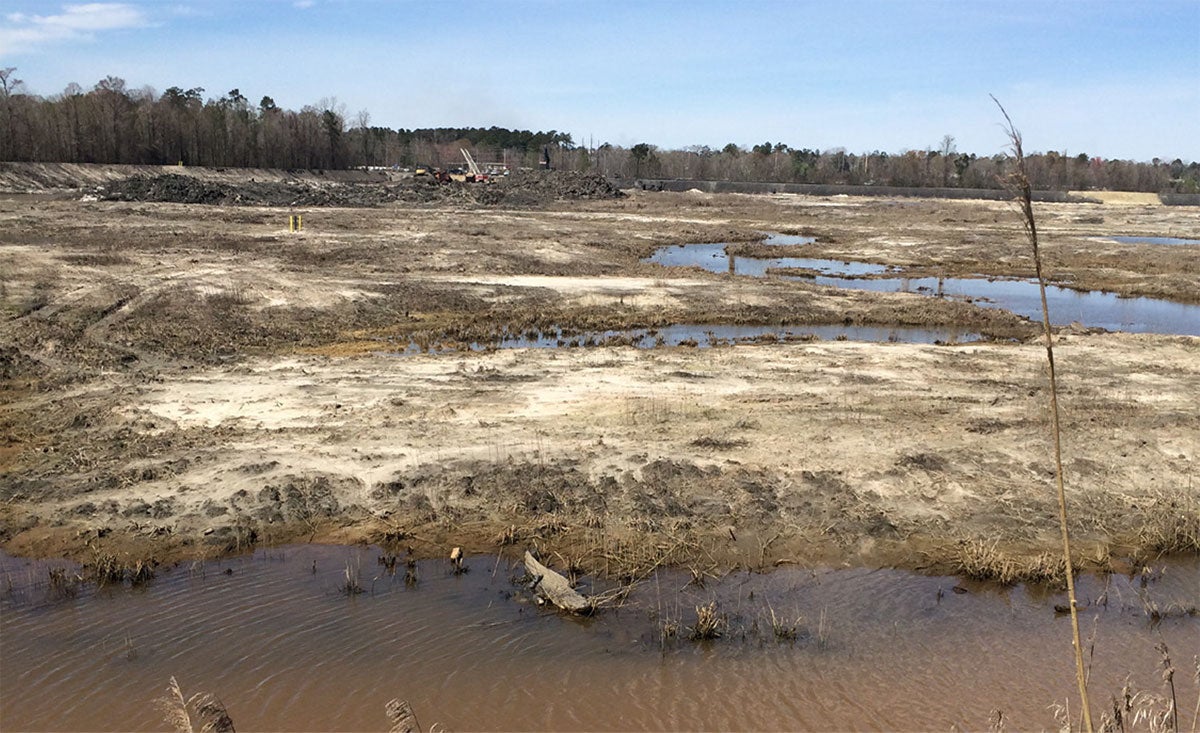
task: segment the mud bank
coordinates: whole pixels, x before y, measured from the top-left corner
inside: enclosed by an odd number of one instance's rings
[[[289,208],[79,200],[55,193],[0,195],[0,400],[0,537],[12,553],[87,558],[100,550],[136,560],[210,557],[296,539],[385,540],[438,556],[453,544],[484,552],[533,544],[621,574],[659,565],[768,567],[797,561],[1051,576],[1055,537],[1041,349],[1032,323],[1005,311],[903,293],[851,292],[775,278],[751,279],[640,262],[659,247],[688,242],[757,241],[765,230],[812,236],[811,255],[941,273],[1030,274],[1015,213],[994,202],[640,193],[621,199],[546,203],[534,209],[404,205],[306,209],[304,233],[287,232]],[[1194,478],[1199,435],[1200,343],[1196,338],[1092,333],[1068,327],[1059,332],[1072,514],[1084,565],[1104,566],[1200,545]],[[1169,237],[1196,224],[1197,213],[1174,207],[1045,204],[1039,211],[1052,278],[1063,283],[1108,283],[1113,291],[1200,303],[1195,247],[1096,242],[1106,232]],[[456,352],[500,334],[662,328],[681,324],[789,328],[833,325],[953,329],[991,340],[964,345],[876,344],[834,341],[645,349],[612,344],[593,348]],[[380,355],[412,343],[440,352],[401,359]]]
[[[657,563],[764,568],[785,562],[830,562],[952,570],[991,554],[1036,562],[1057,540],[1044,407],[1043,353],[1038,346],[823,343],[692,349],[519,350],[458,356],[329,358],[295,357],[157,374],[154,380],[118,374],[46,393],[11,395],[9,421],[24,428],[4,481],[6,547],[23,554],[81,556],[110,542],[131,553],[166,558],[213,556],[296,538],[395,541],[434,556],[457,544],[476,552],[529,543],[627,573]],[[1200,348],[1194,339],[1139,336],[1071,336],[1059,344],[1072,520],[1085,565],[1198,547],[1200,509],[1191,483],[1200,444]]]

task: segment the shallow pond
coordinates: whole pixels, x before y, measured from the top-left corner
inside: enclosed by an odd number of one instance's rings
[[[1041,302],[1037,283],[1030,280],[970,278],[906,278],[895,275],[898,269],[878,264],[794,257],[772,258],[728,257],[724,243],[677,245],[660,248],[644,261],[668,266],[696,266],[713,272],[765,277],[773,270],[792,268],[812,271],[803,276],[779,274],[786,279],[801,280],[827,286],[882,292],[907,292],[964,300],[982,306],[1004,309],[1039,322],[1041,318]],[[1085,292],[1049,285],[1045,290],[1053,324],[1066,325],[1076,322],[1113,331],[1200,335],[1200,306],[1148,298],[1120,298],[1116,294],[1093,291]]]
[[[684,574],[662,572],[641,583],[624,606],[583,621],[565,618],[532,604],[508,562],[491,557],[471,558],[468,573],[454,576],[445,562],[421,562],[415,585],[405,584],[403,560],[394,577],[376,563],[376,548],[299,545],[164,571],[143,587],[80,588],[74,596],[52,592],[46,570],[66,563],[27,562],[2,555],[0,730],[160,730],[165,727],[154,703],[175,675],[186,693],[213,692],[224,702],[239,730],[387,730],[384,703],[395,696],[409,700],[422,723],[455,730],[802,729],[984,729],[993,710],[1003,711],[1008,729],[1056,728],[1049,706],[1075,695],[1068,617],[1054,613],[1063,596],[1022,587],[1004,589],[895,571],[778,569],[767,574],[736,573],[697,589]],[[1200,619],[1176,611],[1195,604],[1200,565],[1194,560],[1156,563],[1147,578],[1083,577],[1079,583],[1085,634],[1096,631],[1091,687],[1098,710],[1129,676],[1136,688],[1161,692],[1156,642],[1167,642],[1174,658],[1183,729],[1191,729],[1191,706],[1197,698],[1188,660],[1200,650]],[[729,620],[726,637],[708,643],[685,639],[696,605],[715,601]],[[340,592],[347,566],[357,569],[364,593],[350,596]],[[770,614],[790,626],[801,616],[794,639],[776,639]],[[681,636],[663,641],[663,618],[681,626]],[[1156,604],[1166,616],[1152,625],[1146,604]]]

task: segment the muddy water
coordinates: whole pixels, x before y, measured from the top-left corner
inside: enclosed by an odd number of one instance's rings
[[[905,278],[898,275],[897,269],[878,264],[792,257],[771,259],[727,256],[724,244],[691,244],[661,248],[645,260],[667,266],[696,266],[715,272],[725,272],[763,278],[772,270],[796,268],[812,271],[812,276],[803,279],[820,285],[880,292],[907,292],[965,300],[986,307],[1001,308],[1037,321],[1042,318],[1038,284],[1028,280],[969,278]],[[1200,306],[1147,298],[1122,298],[1114,294],[1094,291],[1084,292],[1048,285],[1047,298],[1053,324],[1062,325],[1078,322],[1086,326],[1118,331],[1200,335]],[[784,274],[788,279],[802,279]]]
[[[466,575],[452,576],[444,563],[422,562],[415,587],[382,572],[375,549],[305,545],[273,549],[247,557],[165,571],[144,588],[81,589],[73,598],[52,593],[45,582],[47,565],[0,556],[3,571],[0,729],[9,730],[147,730],[164,728],[153,702],[175,675],[186,692],[211,691],[223,700],[240,730],[387,730],[383,705],[392,697],[408,698],[426,728],[435,722],[451,730],[764,729],[982,729],[993,709],[1003,710],[1009,729],[1054,727],[1049,705],[1073,695],[1068,619],[1053,610],[1063,597],[1019,588],[1004,590],[892,571],[779,569],[769,574],[734,574],[704,588],[685,587],[686,577],[664,573],[642,582],[625,607],[585,621],[565,619],[531,604],[507,563],[475,557]],[[1091,687],[1102,701],[1129,675],[1138,688],[1160,691],[1155,644],[1165,640],[1175,659],[1183,729],[1189,729],[1196,692],[1186,661],[1200,650],[1200,619],[1172,612],[1151,626],[1141,596],[1165,610],[1196,604],[1200,564],[1194,560],[1156,565],[1145,586],[1120,576],[1081,579],[1081,598],[1107,601],[1084,612],[1085,630],[1097,629]],[[714,642],[663,641],[660,618],[691,624],[695,605],[712,600],[728,615],[728,635]],[[802,617],[796,640],[779,642],[769,629],[771,609],[779,619]],[[359,564],[364,593],[351,597],[339,592],[347,565]]]

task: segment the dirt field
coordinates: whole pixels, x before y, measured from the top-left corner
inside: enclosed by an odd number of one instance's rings
[[[536,544],[580,566],[633,574],[664,562],[712,572],[735,565],[826,562],[1038,576],[1058,544],[1044,376],[1045,354],[1033,325],[1004,312],[915,295],[840,291],[803,283],[667,269],[638,261],[659,246],[684,242],[754,241],[762,231],[814,234],[813,256],[891,263],[917,274],[1031,275],[1016,211],[995,202],[648,193],[585,199],[542,188],[512,199],[387,200],[357,207],[216,205],[96,200],[96,191],[128,171],[8,166],[0,175],[0,375],[0,535],[8,552],[89,559],[101,552],[162,561],[207,557],[295,539],[387,542],[432,556],[459,544],[474,552]],[[1200,551],[1200,338],[1092,333],[1068,328],[1059,336],[1068,492],[1084,563],[1118,569],[1158,551]],[[1200,209],[1126,203],[1120,206],[1045,204],[1038,207],[1050,278],[1074,287],[1200,303],[1200,262],[1194,246],[1117,245],[1096,240],[1107,235],[1196,236]],[[556,327],[571,333],[676,324],[951,326],[991,340],[958,346],[843,341],[640,349],[629,346],[467,351],[466,344]],[[241,175],[282,185],[282,173],[187,171],[195,178],[236,188]],[[290,213],[304,214],[303,233],[286,231]],[[412,342],[440,352],[400,356]]]

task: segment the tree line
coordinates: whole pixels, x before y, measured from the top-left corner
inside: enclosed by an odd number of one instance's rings
[[[997,188],[1015,165],[1015,160],[1005,153],[987,156],[958,152],[952,136],[946,135],[939,146],[896,153],[881,152],[851,153],[842,148],[818,150],[767,142],[745,149],[732,143],[719,150],[695,146],[680,150],[660,150],[644,142],[618,154],[615,165],[604,165],[605,173],[614,168],[638,177],[912,187]],[[1157,158],[1149,162],[1105,159],[1082,153],[1073,155],[1052,151],[1025,155],[1025,166],[1033,187],[1039,190],[1079,190],[1100,189],[1153,192],[1200,193],[1200,163],[1177,159],[1167,162]]]
[[[595,172],[608,176],[920,187],[994,188],[1015,162],[1006,154],[983,156],[959,152],[951,135],[922,151],[851,153],[842,148],[820,150],[767,142],[745,148],[731,143],[717,150],[703,145],[667,151],[645,142],[626,147],[605,143],[595,147],[577,145],[570,134],[558,131],[510,130],[502,127],[394,129],[372,125],[367,110],[350,117],[336,98],[326,98],[297,111],[280,108],[269,95],[254,103],[237,89],[207,99],[203,88],[170,87],[160,94],[150,87],[130,88],[123,79],[109,75],[87,90],[73,83],[60,94],[44,97],[28,93],[12,67],[0,69],[0,161],[18,161],[325,169],[371,166],[462,165],[461,149],[468,149],[479,163],[500,163],[513,167],[535,167],[547,160],[554,168]],[[1050,190],[1104,189],[1158,192],[1200,193],[1200,163],[1179,160],[1139,162],[1049,151],[1025,156],[1033,187]]]

